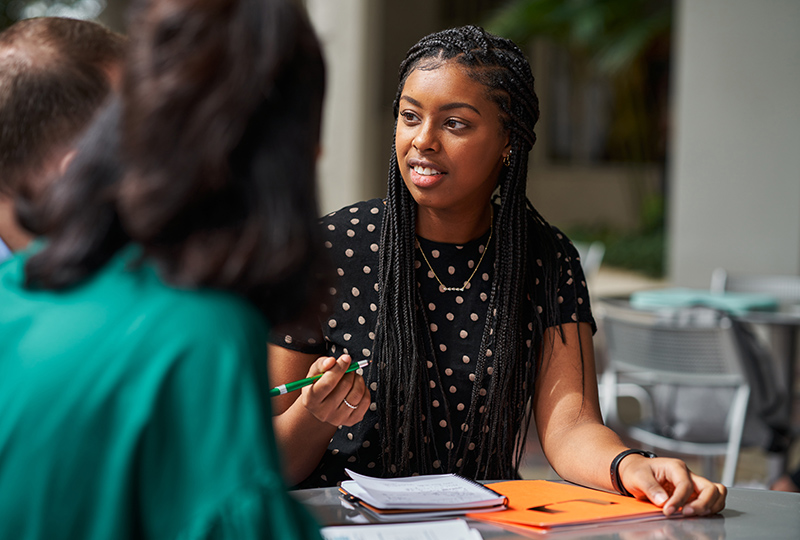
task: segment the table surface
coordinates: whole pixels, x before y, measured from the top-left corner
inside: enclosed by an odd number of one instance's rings
[[[729,488],[726,510],[720,514],[708,517],[681,518],[634,523],[617,523],[576,530],[549,533],[545,535],[532,533],[527,536],[504,530],[496,525],[470,520],[470,525],[480,531],[484,539],[499,539],[532,538],[563,540],[569,539],[620,540],[641,540],[652,539],[751,540],[759,538],[774,540],[797,540],[800,536],[800,494],[738,488]],[[337,488],[318,488],[292,491],[292,495],[309,509],[321,525],[350,525],[368,523],[362,515],[339,498]]]

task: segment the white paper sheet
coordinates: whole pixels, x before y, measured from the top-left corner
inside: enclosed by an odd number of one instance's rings
[[[421,523],[388,524],[372,525],[324,527],[320,530],[324,540],[481,540],[482,537],[478,531],[469,527],[466,521],[460,519],[452,520]]]

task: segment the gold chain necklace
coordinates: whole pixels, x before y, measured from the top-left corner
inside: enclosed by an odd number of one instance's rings
[[[423,258],[434,277],[441,287],[444,292],[464,292],[474,276],[477,272],[488,250],[493,234],[493,209],[490,224],[490,233],[483,252],[478,262],[469,278],[465,281],[461,287],[446,287],[433,269],[425,254],[418,239],[417,241],[417,245]]]

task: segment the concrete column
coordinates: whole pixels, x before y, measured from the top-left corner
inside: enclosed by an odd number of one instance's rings
[[[708,287],[712,270],[719,265],[737,273],[800,274],[800,61],[800,3],[795,0],[707,0],[701,1],[679,0],[676,5],[674,112],[669,210],[669,277],[675,285]]]
[[[307,0],[306,5],[312,22],[322,43],[327,69],[327,87],[323,120],[322,154],[318,166],[318,181],[321,213],[326,213],[357,201],[377,196],[375,176],[379,174],[379,158],[385,155],[377,146],[378,130],[385,127],[376,120],[378,108],[376,87],[380,78],[375,67],[378,57],[376,44],[380,43],[376,22],[381,3],[368,0]]]

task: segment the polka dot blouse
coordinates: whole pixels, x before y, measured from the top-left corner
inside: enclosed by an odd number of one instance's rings
[[[461,245],[439,243],[419,238],[415,264],[417,280],[437,362],[427,361],[430,408],[434,428],[440,430],[426,443],[434,445],[430,467],[433,473],[454,471],[462,468],[463,451],[461,445],[474,446],[458,436],[469,428],[466,424],[479,348],[484,326],[493,275],[494,253],[489,231],[479,238]],[[325,243],[339,280],[329,291],[332,301],[321,319],[321,324],[312,328],[291,328],[288,333],[273,335],[273,343],[301,352],[335,356],[348,352],[355,361],[372,358],[378,306],[378,259],[383,202],[378,199],[355,204],[328,215],[321,222],[325,232]],[[297,487],[303,488],[335,485],[346,478],[344,467],[372,475],[381,475],[379,421],[374,401],[363,420],[355,426],[339,428],[315,471]],[[585,321],[595,327],[590,308],[588,293],[579,264],[573,264],[571,269],[563,264],[579,257],[573,247],[567,242],[572,252],[562,257],[562,277],[559,295],[562,322]],[[377,385],[371,364],[363,371],[374,400]],[[485,394],[492,372],[490,348],[485,365],[484,387],[479,392]],[[470,477],[478,474],[466,465],[463,472]],[[444,288],[464,288],[464,292]]]

